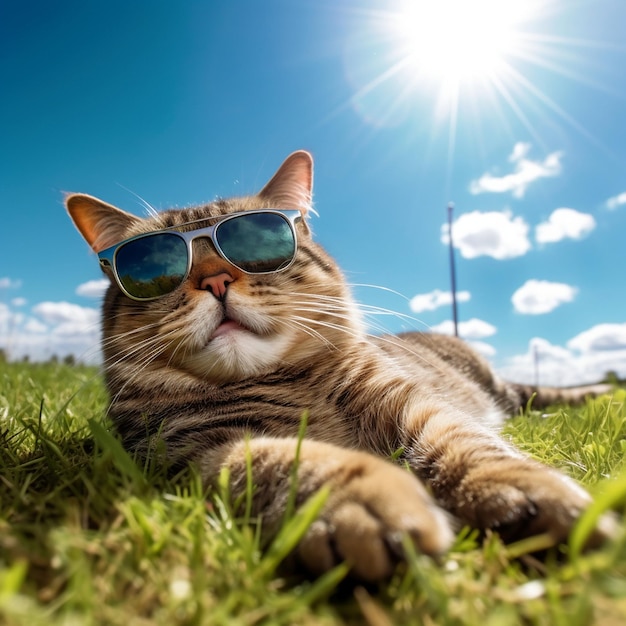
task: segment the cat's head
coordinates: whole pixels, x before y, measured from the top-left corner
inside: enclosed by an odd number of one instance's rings
[[[192,264],[185,279],[173,290],[153,299],[139,300],[131,298],[121,290],[108,262],[100,263],[111,281],[103,306],[103,353],[110,375],[116,366],[129,365],[152,370],[166,368],[214,382],[225,382],[265,374],[285,366],[299,366],[329,350],[342,349],[361,332],[360,323],[341,273],[332,259],[313,241],[307,224],[312,200],[313,160],[307,152],[299,151],[290,155],[257,195],[216,201],[199,207],[169,210],[143,218],[127,213],[93,197],[81,194],[67,195],[66,205],[72,220],[94,251],[99,253],[137,235],[170,229],[189,232],[218,223],[217,218],[234,213],[272,209],[289,210],[297,241],[295,258],[287,268],[263,273],[251,273],[244,271],[220,255],[211,239],[203,237],[192,241]],[[185,248],[174,236],[178,241],[176,249]]]

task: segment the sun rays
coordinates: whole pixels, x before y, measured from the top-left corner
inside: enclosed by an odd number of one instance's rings
[[[555,78],[573,81],[586,88],[612,91],[594,78],[590,50],[614,48],[610,44],[552,32],[564,6],[561,0],[397,0],[386,4],[383,8],[362,13],[354,20],[355,26],[346,43],[345,70],[353,91],[349,104],[373,127],[391,127],[407,124],[429,128],[431,133],[447,132],[449,157],[454,155],[457,130],[461,117],[473,123],[479,135],[481,124],[510,131],[511,125],[521,125],[536,142],[541,143],[542,126],[556,123],[573,129],[593,141],[592,135],[564,106],[553,83]]]

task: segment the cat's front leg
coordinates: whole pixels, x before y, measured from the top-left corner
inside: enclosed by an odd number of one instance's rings
[[[495,434],[453,409],[436,410],[430,409],[417,414],[409,422],[407,430],[406,458],[413,469],[431,488],[438,503],[462,522],[475,528],[496,530],[507,542],[542,533],[548,533],[555,542],[563,542],[580,516],[591,503],[591,497],[579,484],[556,469],[546,466],[524,455]],[[611,516],[604,516],[587,543],[592,547],[614,535],[615,524]]]
[[[318,519],[311,525],[296,551],[296,559],[312,573],[319,574],[344,561],[349,562],[354,577],[367,581],[376,581],[388,577],[403,554],[402,539],[408,534],[418,551],[431,555],[441,554],[448,548],[453,538],[448,516],[438,508],[417,478],[407,471],[372,455],[305,439],[301,444],[297,478],[297,506],[325,485],[330,486],[330,494]],[[277,531],[283,519],[291,483],[291,469],[295,460],[296,439],[260,438],[247,441],[238,441],[204,453],[200,464],[206,481],[214,481],[221,468],[228,467],[231,475],[231,489],[234,499],[246,491],[246,457],[250,454],[254,487],[253,515],[261,515],[264,532],[272,534]]]

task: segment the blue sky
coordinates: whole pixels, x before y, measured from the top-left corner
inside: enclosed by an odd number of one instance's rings
[[[61,200],[67,190],[89,193],[132,212],[144,213],[137,195],[159,209],[258,191],[290,152],[304,147],[315,157],[315,236],[344,267],[359,302],[401,314],[372,317],[372,329],[450,331],[446,205],[453,200],[461,332],[509,378],[534,380],[533,353],[538,353],[540,382],[568,384],[597,378],[610,369],[626,375],[626,322],[624,286],[626,210],[626,4],[621,0],[530,0],[494,3],[487,0],[447,1],[444,27],[415,0],[412,14],[401,0],[282,0],[86,2],[62,0],[58,2],[4,2],[0,8],[0,119],[2,162],[0,173],[0,345],[14,358],[42,359],[71,352],[83,360],[96,360],[100,273],[94,257],[66,217]],[[510,23],[521,5],[529,12],[514,22],[508,40],[490,42],[495,31],[504,32],[497,7],[506,7]],[[499,63],[488,67],[477,46],[484,44],[490,60]]]

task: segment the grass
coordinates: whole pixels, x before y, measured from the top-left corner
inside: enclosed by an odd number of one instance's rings
[[[0,364],[0,624],[66,626],[98,624],[124,625],[286,625],[401,624],[498,626],[512,624],[577,625],[626,623],[626,540],[624,532],[611,544],[595,552],[580,554],[579,547],[596,517],[610,507],[618,509],[623,528],[626,497],[626,392],[617,391],[612,399],[604,398],[577,409],[562,408],[547,416],[531,412],[508,423],[504,434],[535,457],[560,467],[586,485],[596,496],[596,505],[579,524],[569,546],[540,562],[531,555],[532,540],[505,547],[494,534],[479,543],[473,533],[464,530],[441,564],[410,551],[407,566],[400,566],[390,582],[375,588],[351,587],[341,582],[347,571],[342,565],[317,581],[282,577],[280,564],[324,502],[323,491],[293,514],[271,546],[261,553],[256,528],[233,518],[229,504],[227,475],[216,493],[205,494],[193,472],[172,481],[153,468],[136,466],[111,434],[104,418],[106,395],[96,370],[57,364]]]

